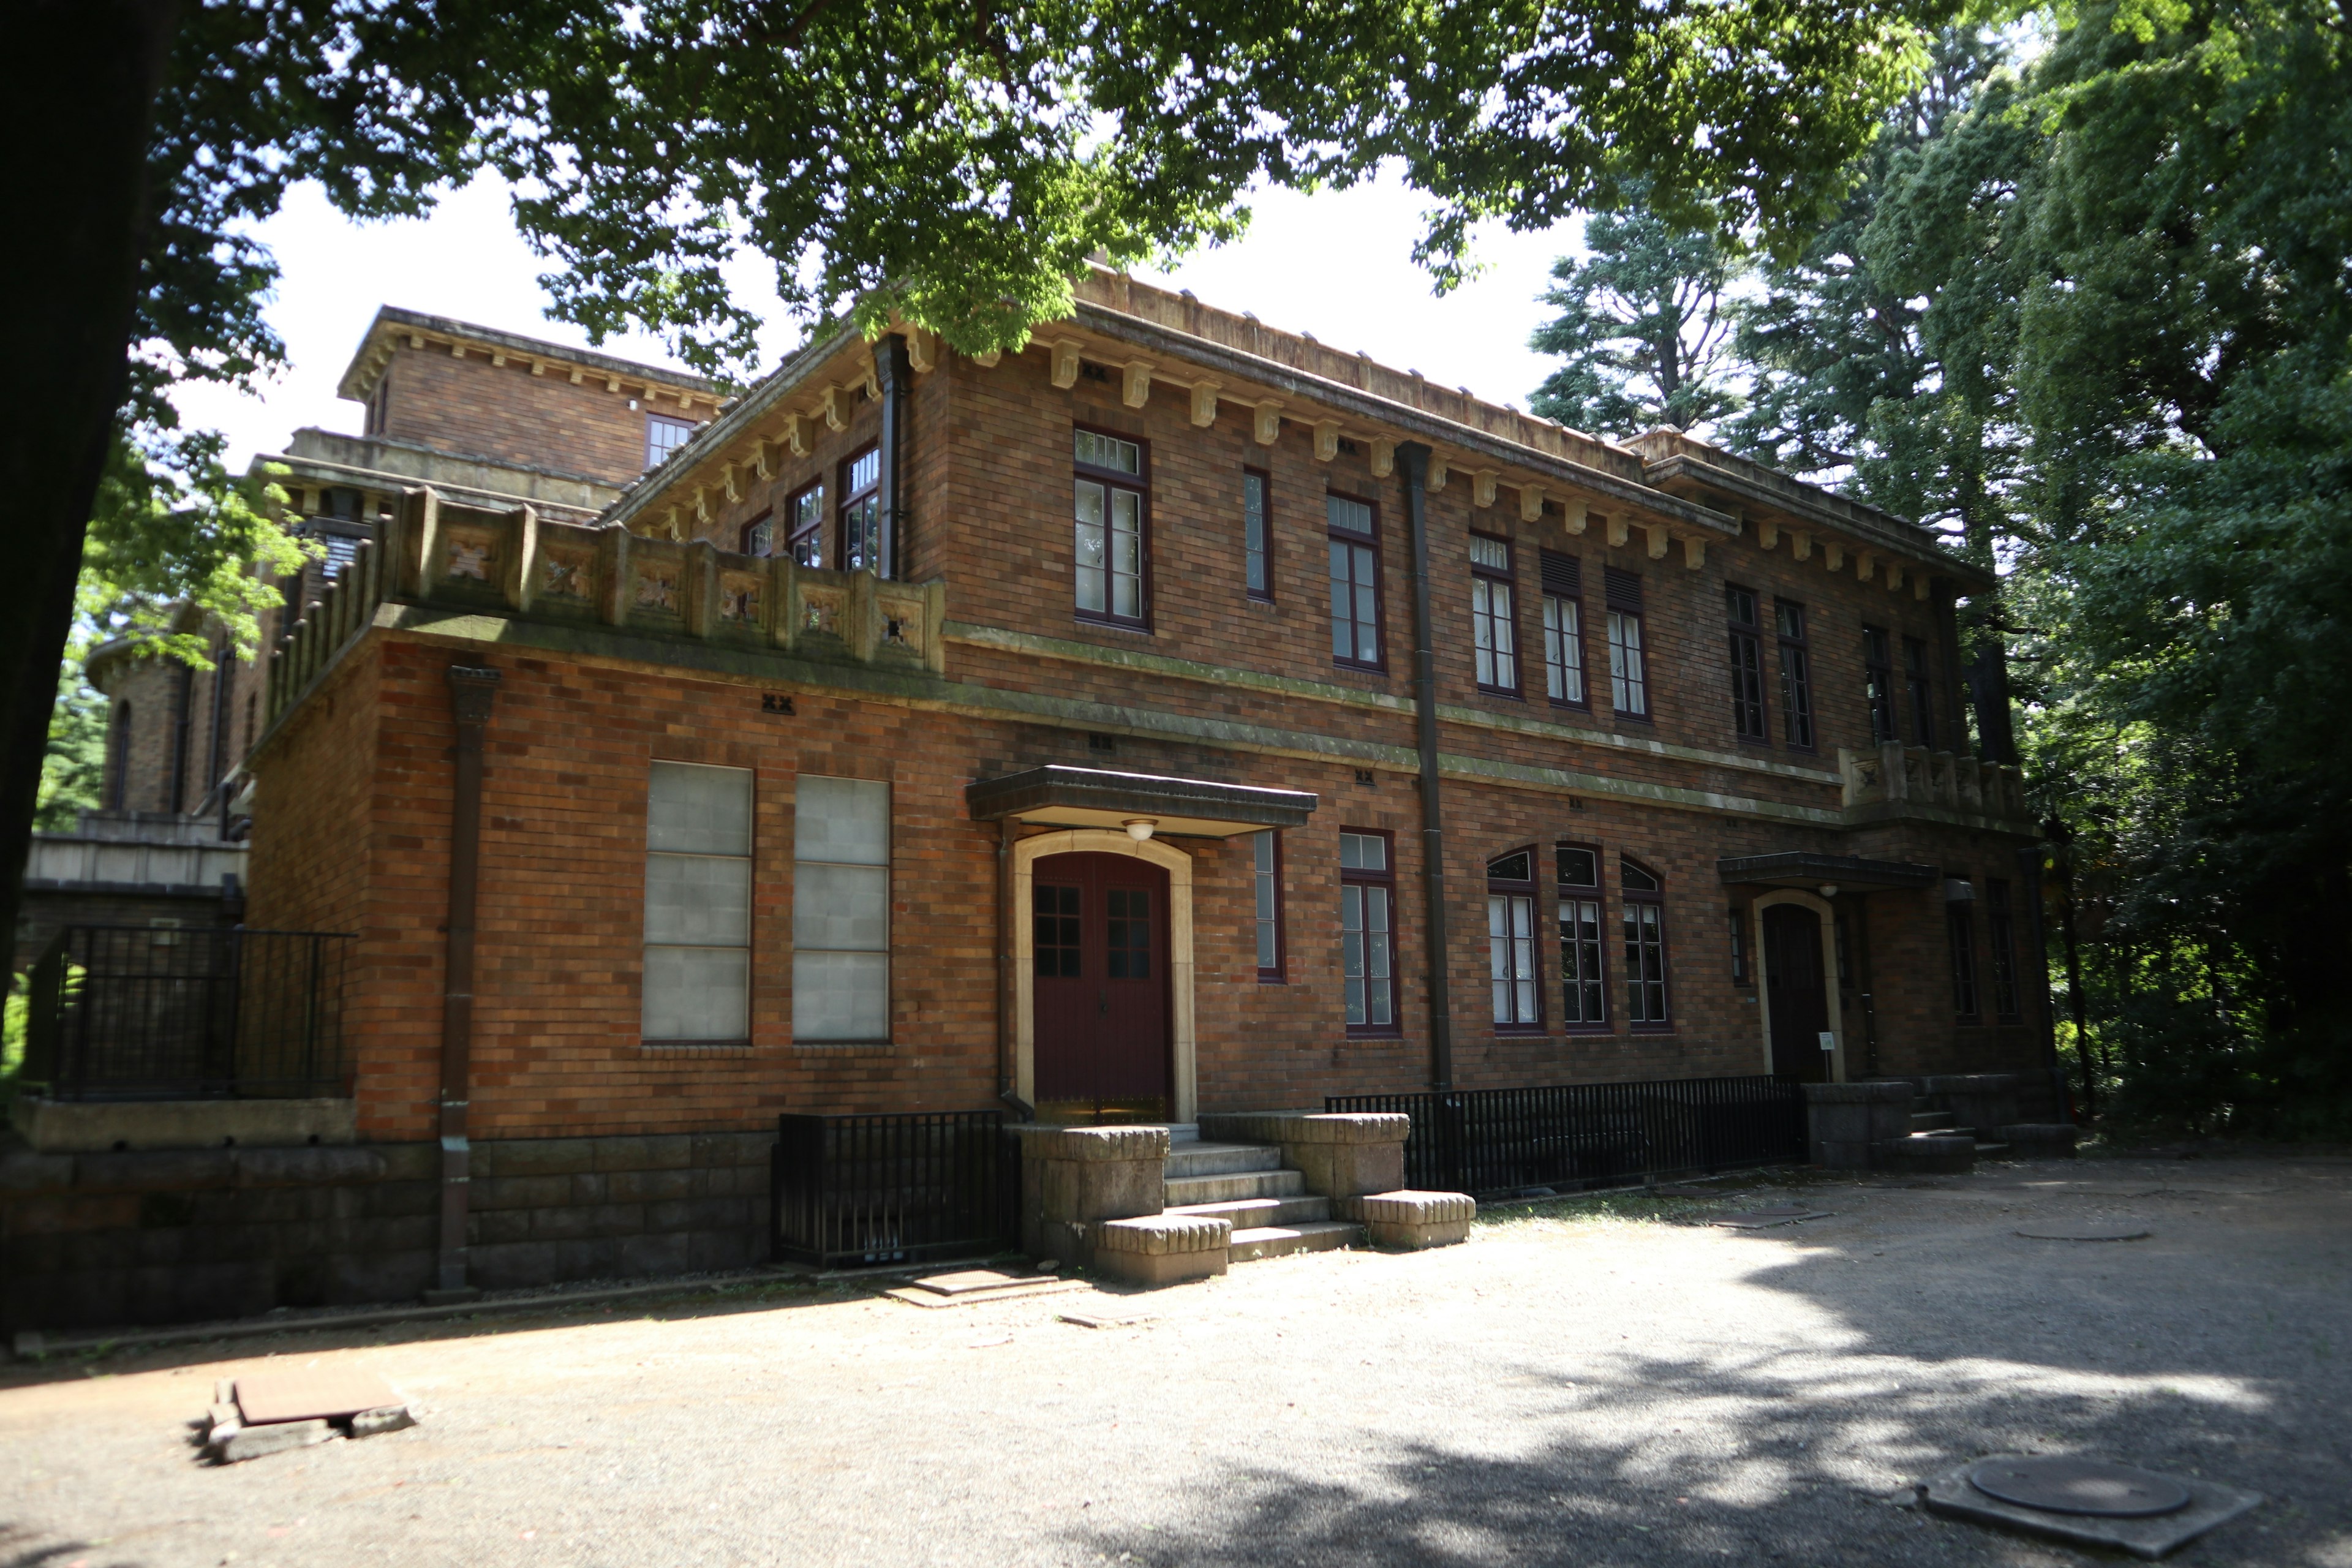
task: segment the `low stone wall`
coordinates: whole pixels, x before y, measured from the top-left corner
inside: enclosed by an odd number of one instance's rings
[[[0,1331],[88,1331],[250,1315],[276,1309],[411,1300],[435,1283],[440,1201],[438,1145],[422,1142],[330,1147],[189,1149],[65,1154],[0,1149]],[[472,1283],[488,1289],[742,1267],[768,1257],[769,1133],[483,1141],[473,1148],[468,1251]]]

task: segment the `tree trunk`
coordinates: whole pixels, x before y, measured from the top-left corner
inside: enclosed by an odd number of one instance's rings
[[[179,10],[175,0],[30,0],[14,6],[0,78],[0,143],[13,150],[0,161],[0,210],[16,216],[17,241],[0,249],[0,339],[12,346],[12,372],[0,385],[0,556],[8,565],[0,585],[0,929],[13,933],[62,654],[70,625],[82,541],[126,384],[125,367],[146,230],[149,131]]]

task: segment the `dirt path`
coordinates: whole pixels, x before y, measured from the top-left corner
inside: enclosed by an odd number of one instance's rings
[[[1720,1205],[1666,1200],[1575,1204],[1482,1222],[1469,1245],[1412,1257],[1347,1252],[1240,1266],[1225,1279],[1119,1299],[1156,1315],[1133,1328],[1086,1329],[1055,1321],[1085,1295],[925,1312],[849,1288],[780,1288],[718,1308],[576,1311],[566,1317],[271,1342],[280,1363],[354,1359],[383,1373],[424,1412],[416,1430],[215,1469],[195,1460],[182,1423],[261,1347],[152,1354],[0,1375],[0,1568],[247,1564],[1224,1563],[2027,1564],[2087,1559],[1926,1517],[1885,1500],[1915,1478],[1987,1451],[2078,1451],[2213,1476],[2274,1500],[2186,1553],[2190,1563],[2352,1567],[2352,1162],[2011,1164],[1912,1187],[1813,1179],[1801,1192],[1834,1217],[1749,1235],[1688,1223]],[[2016,1229],[2046,1219],[2136,1221],[2150,1238],[2106,1245],[2025,1240]]]

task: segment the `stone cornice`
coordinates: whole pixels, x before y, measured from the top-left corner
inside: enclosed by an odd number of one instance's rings
[[[339,397],[365,403],[396,346],[457,347],[511,357],[568,372],[575,368],[603,379],[625,381],[667,392],[686,391],[711,404],[729,395],[727,388],[718,382],[689,372],[637,362],[449,318],[388,305],[381,306],[338,384]]]

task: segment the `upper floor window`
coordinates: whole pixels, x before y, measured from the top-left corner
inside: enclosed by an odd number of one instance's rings
[[[1075,600],[1076,614],[1084,618],[1140,626],[1146,620],[1146,569],[1144,452],[1140,443],[1080,428],[1074,433],[1075,491]]]
[[[1516,696],[1520,687],[1517,657],[1512,548],[1507,541],[1474,533],[1469,540],[1472,577],[1473,627],[1476,683],[1482,689]]]
[[[1393,872],[1389,835],[1381,832],[1341,831],[1342,963],[1346,1024],[1349,1034],[1392,1036],[1398,1029],[1394,968]]]
[[[1270,565],[1269,477],[1264,471],[1245,468],[1243,472],[1243,510],[1244,513],[1246,590],[1251,598],[1270,601],[1272,597]]]
[[[821,569],[826,565],[824,530],[826,511],[826,486],[820,480],[794,492],[786,503],[784,515],[789,552],[797,565]]]
[[[1517,850],[1490,861],[1487,868],[1490,976],[1494,1021],[1499,1031],[1535,1031],[1542,1027],[1537,963],[1535,850]]]
[[[751,770],[659,761],[651,765],[648,797],[641,1016],[642,1038],[647,1042],[740,1041],[749,1038],[752,773]]]
[[[1285,979],[1280,878],[1281,868],[1280,835],[1274,829],[1252,835],[1257,979],[1262,983],[1278,983]]]
[[[1621,868],[1628,1019],[1635,1027],[1662,1027],[1669,1024],[1663,880],[1657,874],[1628,858],[1621,858]]]
[[[1749,589],[1729,584],[1726,590],[1728,638],[1731,707],[1736,735],[1741,740],[1768,741],[1761,656],[1761,643],[1757,595]]]
[[[1580,607],[1580,564],[1575,558],[1547,550],[1538,552],[1541,583],[1547,695],[1554,704],[1580,707],[1587,706]]]
[[[1995,1016],[2000,1023],[2020,1022],[2021,1013],[2010,883],[2006,881],[1989,879],[1986,884],[1990,957]]]
[[[1377,516],[1371,504],[1350,497],[1327,494],[1333,657],[1336,663],[1373,669],[1384,668],[1380,632],[1381,614],[1379,562],[1374,538]]]
[[[768,556],[773,552],[775,526],[772,512],[761,514],[742,527],[741,533],[741,552],[755,556]]]
[[[1804,607],[1784,600],[1776,603],[1776,627],[1779,637],[1779,664],[1783,701],[1785,740],[1791,748],[1811,749],[1815,743],[1813,713],[1811,689],[1810,652]]]
[[[842,467],[840,569],[853,572],[864,570],[887,576],[886,563],[881,560],[882,536],[878,486],[879,475],[879,448],[869,448],[850,458]]]
[[[1555,846],[1564,1022],[1570,1029],[1606,1027],[1604,937],[1600,851],[1591,846],[1564,843]]]
[[[1893,691],[1893,675],[1889,637],[1884,628],[1866,626],[1863,628],[1865,689],[1873,743],[1884,743],[1899,740]]]
[[[1933,692],[1927,645],[1923,639],[1906,637],[1903,640],[1906,682],[1916,741],[1920,746],[1932,746],[1936,743],[1933,710]]]
[[[1637,574],[1612,567],[1603,568],[1608,604],[1607,621],[1612,705],[1619,715],[1643,719],[1649,716],[1644,655],[1642,581]]]
[[[658,415],[648,414],[646,429],[646,468],[651,469],[658,467],[689,440],[697,427],[691,422]]]

